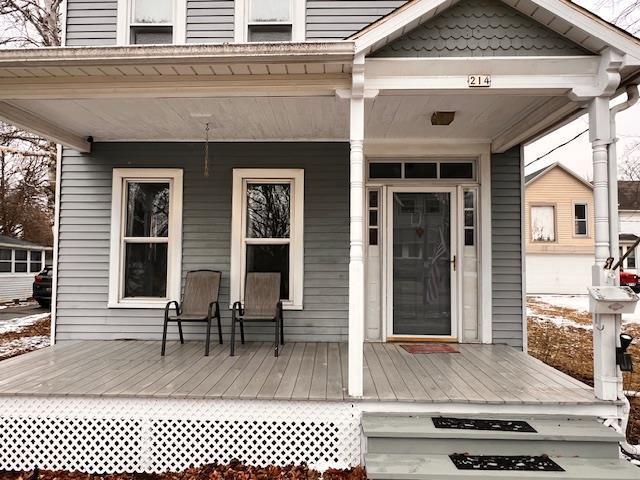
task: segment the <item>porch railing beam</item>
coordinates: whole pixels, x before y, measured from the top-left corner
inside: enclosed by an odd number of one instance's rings
[[[363,395],[364,337],[365,272],[364,261],[364,219],[365,215],[364,182],[364,170],[365,166],[363,149],[364,139],[364,56],[359,56],[354,60],[352,87],[350,102],[350,251],[349,274],[349,337],[348,388],[350,396],[359,397]]]

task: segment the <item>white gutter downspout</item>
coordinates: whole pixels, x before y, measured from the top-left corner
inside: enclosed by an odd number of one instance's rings
[[[611,137],[613,141],[609,146],[608,180],[609,200],[609,213],[610,243],[611,257],[618,258],[619,254],[619,223],[618,200],[618,173],[617,150],[616,145],[617,141],[616,130],[616,115],[621,112],[631,107],[637,103],[639,99],[639,94],[638,85],[628,85],[626,89],[628,99],[624,102],[615,106],[610,109],[610,125]],[[626,436],[627,429],[630,410],[630,404],[625,394],[622,379],[620,379],[618,396],[619,400],[623,402],[621,423],[615,428]],[[627,454],[636,457],[640,457],[640,445],[632,445],[622,440],[621,445],[622,450]],[[619,275],[615,275],[614,280],[615,284],[619,286]],[[622,325],[616,325],[616,331],[620,332]],[[619,337],[617,340],[619,346]],[[617,323],[621,323],[620,319]]]

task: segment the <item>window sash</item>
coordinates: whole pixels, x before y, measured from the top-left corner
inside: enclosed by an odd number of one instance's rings
[[[533,242],[552,243],[557,240],[556,223],[556,210],[554,205],[532,205],[530,208],[530,219],[531,239]],[[540,238],[536,238],[536,227],[542,222],[549,221],[547,220],[552,220],[545,226],[550,228],[550,239]],[[546,217],[549,217],[549,210],[551,213],[549,218],[542,218],[545,216],[539,216],[543,210],[547,212]]]
[[[588,205],[584,203],[575,203],[573,207],[574,219],[574,236],[578,236],[583,237],[588,235]],[[582,207],[583,210],[581,215],[577,213],[578,207]],[[580,226],[584,226],[584,233],[580,233]]]
[[[177,6],[175,0],[169,0],[171,7],[170,21],[160,22],[135,22],[135,14],[136,4],[138,0],[129,0],[129,26],[171,26],[175,23],[176,11]]]

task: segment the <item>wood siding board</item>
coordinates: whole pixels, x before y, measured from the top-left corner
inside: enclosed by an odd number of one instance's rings
[[[162,309],[107,309],[109,256],[110,196],[112,168],[128,166],[184,168],[183,235],[183,277],[188,270],[204,268],[220,269],[223,273],[220,302],[225,338],[230,333],[229,285],[231,206],[231,170],[238,167],[305,168],[305,264],[304,311],[285,311],[285,334],[288,340],[346,341],[348,328],[348,259],[349,253],[348,208],[348,145],[339,143],[212,144],[211,177],[202,176],[201,144],[181,143],[141,144],[135,143],[95,143],[93,155],[84,155],[64,148],[62,164],[59,263],[60,288],[58,294],[57,336],[59,340],[131,338],[142,339],[161,339]],[[247,324],[247,340],[271,341],[271,329],[257,324]],[[184,326],[188,340],[202,340],[204,325]],[[169,338],[176,339],[177,329],[171,328]]]
[[[117,13],[117,1],[101,0],[82,1],[78,0],[67,0],[66,42],[66,46],[89,46],[112,45],[116,45]]]
[[[491,159],[492,233],[492,298],[494,302],[492,312],[494,341],[521,348],[523,344],[523,324],[522,271],[522,247],[521,214],[522,207],[520,146],[501,154],[493,154]],[[509,212],[509,218],[505,218],[505,212]]]

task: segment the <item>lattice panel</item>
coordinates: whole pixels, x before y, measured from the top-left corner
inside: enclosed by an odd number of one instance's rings
[[[57,470],[77,470],[94,473],[174,471],[215,461],[226,462],[234,458],[253,465],[307,463],[320,471],[330,467],[345,468],[360,463],[360,411],[357,405],[347,403],[208,400],[63,398],[2,397],[0,401],[0,470],[27,470],[36,467]]]

